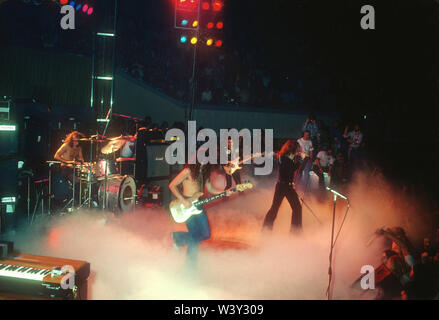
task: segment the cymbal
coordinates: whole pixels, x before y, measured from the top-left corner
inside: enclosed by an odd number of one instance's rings
[[[102,154],[110,154],[115,152],[122,148],[126,141],[122,139],[114,140],[109,139],[112,140],[102,148],[101,151]]]

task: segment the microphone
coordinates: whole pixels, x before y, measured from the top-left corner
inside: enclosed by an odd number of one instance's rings
[[[331,192],[337,196],[341,197],[342,198],[348,202],[349,204],[349,199],[345,196],[341,194],[335,190],[328,187],[326,187],[327,190]]]

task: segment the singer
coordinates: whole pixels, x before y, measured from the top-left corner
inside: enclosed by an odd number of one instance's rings
[[[301,164],[300,157],[298,154],[299,149],[299,145],[296,140],[292,139],[286,142],[282,147],[277,156],[279,163],[279,172],[278,181],[276,185],[273,201],[271,207],[265,217],[263,227],[265,229],[272,230],[273,224],[284,197],[286,197],[292,209],[291,232],[300,231],[302,227],[302,207],[297,193],[294,188],[294,179],[296,171],[300,168]]]

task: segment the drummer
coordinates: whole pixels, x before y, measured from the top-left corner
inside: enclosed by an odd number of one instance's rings
[[[66,138],[64,142],[54,155],[55,159],[61,162],[61,170],[60,174],[65,177],[65,179],[69,181],[73,184],[73,165],[78,162],[83,163],[84,159],[81,146],[80,145],[80,140],[85,138],[85,135],[77,131],[72,131]],[[78,192],[75,198],[76,202],[79,198],[79,194]],[[75,188],[79,187],[78,186],[78,182],[75,182]]]
[[[86,137],[85,135],[77,131],[74,131],[67,135],[65,141],[57,151],[54,156],[55,160],[61,161],[61,169],[73,168],[73,163],[78,162],[84,163],[84,159],[81,146],[80,145],[80,140]],[[70,175],[71,171],[72,170],[68,170]]]

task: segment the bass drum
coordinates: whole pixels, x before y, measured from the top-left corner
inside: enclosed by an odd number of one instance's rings
[[[126,212],[133,209],[135,205],[136,197],[136,184],[134,178],[131,176],[127,176],[113,175],[107,179],[107,192],[105,209],[117,213]],[[104,180],[99,182],[98,197],[99,205],[102,206],[104,202],[105,182]]]

